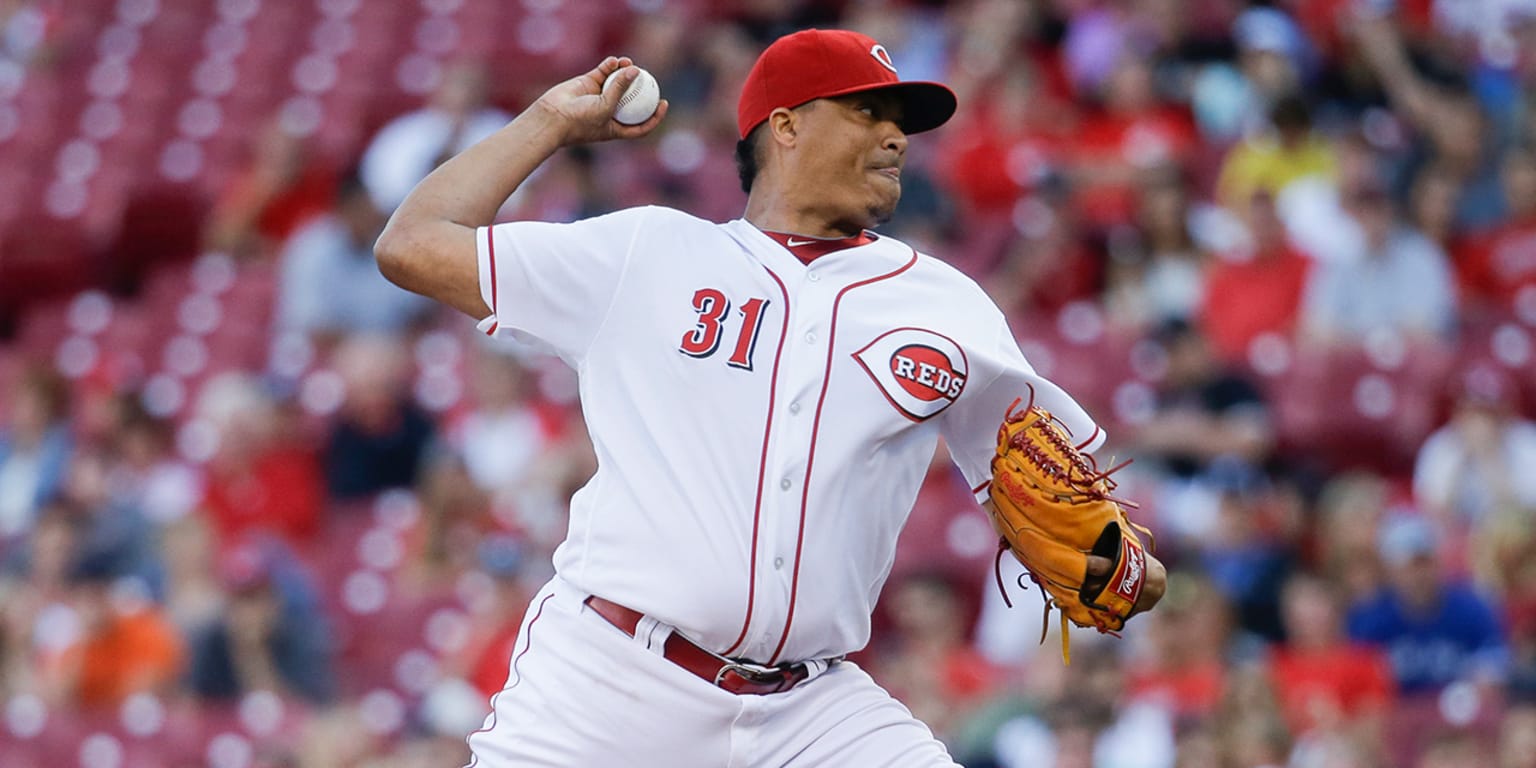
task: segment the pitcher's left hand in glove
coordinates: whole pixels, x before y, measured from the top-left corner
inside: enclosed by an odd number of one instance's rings
[[[1000,426],[987,507],[1001,539],[999,554],[1008,549],[1028,569],[1031,579],[1048,594],[1045,610],[1055,607],[1062,612],[1063,657],[1069,661],[1066,621],[1110,633],[1120,630],[1131,616],[1152,607],[1162,597],[1166,577],[1162,564],[1146,553],[1138,532],[1152,539],[1151,531],[1128,520],[1122,502],[1110,496],[1117,485],[1109,476],[1116,468],[1101,473],[1092,457],[1079,451],[1064,426],[1045,410],[1032,403],[1020,410],[1016,399]]]

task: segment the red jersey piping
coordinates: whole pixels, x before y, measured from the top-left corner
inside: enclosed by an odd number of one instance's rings
[[[903,265],[894,271],[850,284],[841,289],[834,300],[827,342],[828,352],[821,393],[818,399],[812,430],[811,443],[802,489],[802,496],[789,607],[780,640],[766,664],[776,664],[785,644],[792,625],[797,596],[805,527],[805,519],[809,487],[814,461],[816,442],[831,374],[835,345],[838,311],[842,299],[853,289],[894,277],[910,269],[918,260],[917,252],[913,251],[911,258]]]
[[[749,554],[749,594],[742,628],[738,637],[723,654],[728,655],[736,651],[746,639],[752,618],[755,601],[755,582],[762,503],[765,484],[769,442],[776,403],[777,377],[784,344],[788,336],[788,322],[790,305],[786,287],[781,279],[770,269],[764,266],[765,270],[778,286],[784,301],[780,338],[777,345],[770,380],[770,391],[760,456],[759,475],[755,496],[752,536]]]
[[[545,605],[554,595],[550,594],[544,597],[540,602],[534,616],[529,622],[526,633],[527,637],[523,650],[516,655],[511,664],[513,682],[491,698],[492,713],[490,723],[471,733],[465,740],[467,745],[472,736],[492,731],[495,727],[497,715],[495,706],[497,697],[517,686],[521,679],[517,671],[517,665],[520,660],[531,649],[533,628],[541,616]],[[472,759],[467,768],[475,768],[478,764],[478,754],[472,754]]]
[[[496,261],[494,247],[494,227],[487,227],[487,247],[491,284],[491,311],[494,316],[498,311],[498,283],[496,275]]]

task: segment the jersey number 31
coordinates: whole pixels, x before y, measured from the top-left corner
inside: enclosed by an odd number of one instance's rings
[[[695,327],[684,334],[679,348],[682,353],[699,358],[709,357],[719,349],[723,332],[722,327],[730,313],[731,303],[721,291],[711,288],[697,290],[692,299],[692,307],[699,314]],[[727,361],[727,365],[752,371],[752,359],[768,300],[763,298],[750,298],[738,309],[742,322],[731,354]]]

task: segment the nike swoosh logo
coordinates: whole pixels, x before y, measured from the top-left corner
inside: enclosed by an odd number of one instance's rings
[[[816,240],[804,240],[798,241],[793,238],[788,238],[786,241],[786,245],[790,247],[795,247],[813,243]]]

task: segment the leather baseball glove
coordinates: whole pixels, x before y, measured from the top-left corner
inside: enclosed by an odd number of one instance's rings
[[[1046,615],[1053,606],[1062,612],[1063,659],[1070,664],[1066,620],[1107,633],[1118,632],[1136,609],[1147,579],[1147,555],[1138,532],[1153,540],[1149,530],[1128,520],[1124,508],[1133,504],[1111,497],[1117,483],[1109,476],[1125,464],[1100,472],[1093,457],[1080,451],[1062,423],[1045,410],[1033,404],[1033,392],[1029,406],[1019,409],[1020,399],[1011,404],[1000,427],[989,490],[993,523],[1000,536],[996,576],[1001,590],[1000,558],[1008,550],[1028,569],[1030,578],[1042,589]],[[1112,564],[1102,576],[1090,574],[1090,555],[1103,558]]]

